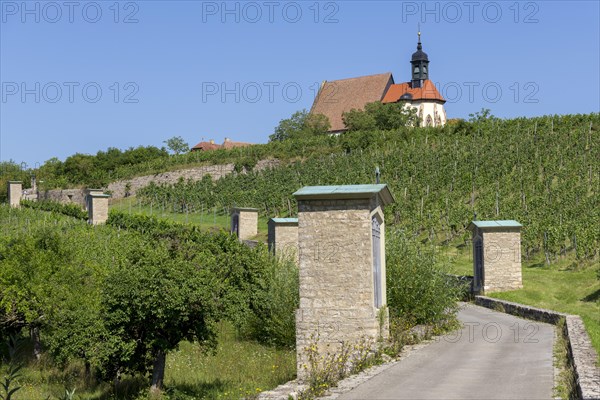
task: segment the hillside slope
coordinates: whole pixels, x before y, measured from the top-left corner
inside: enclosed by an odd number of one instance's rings
[[[388,131],[355,132],[335,138],[327,137],[313,140],[312,147],[320,144],[319,155],[330,149],[327,156],[311,156],[309,147],[298,141],[298,158],[303,161],[289,162],[282,166],[244,174],[230,174],[216,181],[208,180],[170,184],[151,184],[137,193],[148,204],[172,204],[175,210],[198,210],[213,207],[226,208],[234,205],[259,208],[266,217],[294,214],[295,203],[291,194],[303,186],[373,183],[375,167],[380,167],[382,181],[390,185],[397,203],[386,209],[387,221],[417,237],[437,243],[465,235],[465,228],[476,213],[478,219],[516,219],[524,225],[523,240],[526,256],[542,250],[549,260],[572,249],[579,258],[595,258],[600,244],[600,231],[595,223],[600,217],[598,199],[600,180],[598,162],[600,155],[599,136],[600,114],[589,114],[506,120],[490,118],[471,123],[461,123],[440,129],[423,128]]]

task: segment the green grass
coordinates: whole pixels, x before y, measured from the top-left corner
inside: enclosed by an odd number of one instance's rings
[[[524,260],[522,269],[523,277],[523,289],[489,294],[492,297],[538,307],[581,316],[596,351],[600,356],[600,282],[597,278],[596,272],[600,266],[599,262],[578,262],[570,255],[549,265],[545,264],[543,255],[539,255],[529,260]],[[451,273],[462,275],[473,275],[471,247],[467,246],[461,249],[452,246],[448,249],[444,249],[439,253],[449,255]]]
[[[213,209],[200,213],[195,212],[185,213],[177,213],[164,210],[160,208],[143,205],[134,196],[126,198],[111,200],[110,209],[133,214],[150,215],[175,222],[195,225],[199,226],[204,230],[218,230],[222,229],[229,230],[231,225],[231,220],[230,215],[225,213],[223,209]],[[268,224],[268,220],[263,217],[259,217],[258,226],[258,234],[255,239],[263,242],[267,242]]]
[[[165,385],[178,393],[183,393],[194,398],[210,398],[239,399],[272,388],[295,378],[296,370],[295,351],[269,348],[256,343],[236,341],[234,330],[228,325],[223,325],[221,330],[219,347],[215,356],[203,355],[201,349],[195,344],[183,343],[179,350],[171,355],[167,361],[167,372],[165,378]]]
[[[197,344],[182,342],[179,349],[168,354],[165,378],[166,394],[165,399],[237,399],[270,389],[295,378],[296,370],[295,350],[278,349],[238,339],[234,329],[230,324],[222,323],[220,327],[218,348],[214,355],[205,354]],[[76,361],[65,368],[56,367],[45,357],[39,363],[29,358],[24,360],[26,364],[19,382],[22,387],[12,399],[17,400],[44,399],[55,399],[64,394],[66,388],[76,388],[76,398],[97,400],[112,399],[146,399],[145,395],[140,395],[140,389],[149,386],[146,378],[125,378],[119,386],[115,396],[113,385],[108,383],[96,384],[86,383],[83,377],[84,366]],[[4,375],[6,369],[4,365],[0,369],[0,376]]]
[[[596,351],[600,355],[600,282],[595,275],[599,266],[598,262],[578,269],[570,268],[571,262],[562,262],[548,266],[541,262],[524,264],[523,269],[523,289],[508,292],[494,293],[489,296],[538,307],[581,316]]]
[[[449,272],[453,274],[466,276],[473,275],[472,248],[470,244],[466,245],[461,239],[457,239],[449,245],[445,246],[436,246],[436,256],[443,262],[447,262],[450,268]]]
[[[554,395],[555,398],[566,399],[576,398],[576,376],[569,360],[569,347],[564,328],[566,321],[562,317],[560,321],[557,325],[557,334],[554,346],[554,365],[558,370],[558,375],[555,380]]]

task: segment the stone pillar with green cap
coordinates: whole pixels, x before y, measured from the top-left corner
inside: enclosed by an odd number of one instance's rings
[[[231,233],[237,235],[240,241],[248,240],[254,237],[258,234],[258,209],[254,208],[245,208],[235,207],[231,209]]]
[[[88,223],[93,225],[97,225],[106,223],[108,216],[108,200],[111,196],[109,195],[95,191],[91,191],[87,196]]]
[[[522,225],[515,220],[475,221],[470,222],[468,229],[472,231],[473,249],[473,292],[482,294],[500,291],[513,290],[522,288],[521,243],[520,233]]]
[[[300,302],[296,317],[298,379],[304,381],[309,377],[312,366],[309,360],[309,353],[316,353],[320,356],[340,352],[343,343],[351,347],[369,340],[372,345],[381,337],[385,338],[389,336],[388,312],[386,304],[385,230],[383,207],[393,202],[393,198],[386,184],[369,185],[323,186],[304,187],[293,194],[298,202],[299,285]]]
[[[16,208],[20,208],[20,203],[22,196],[22,181],[8,181],[7,186],[8,204],[9,202],[10,207]]]
[[[268,243],[269,249],[275,256],[292,259],[297,262],[298,260],[298,218],[271,218],[268,223]]]
[[[84,202],[85,210],[89,210],[91,202],[91,196],[89,195],[96,194],[104,194],[104,191],[101,189],[93,189],[89,188],[84,190]]]

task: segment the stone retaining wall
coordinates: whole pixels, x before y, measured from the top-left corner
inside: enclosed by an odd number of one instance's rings
[[[475,304],[481,306],[524,318],[552,324],[556,325],[563,318],[567,317],[567,314],[561,313],[555,311],[538,308],[503,300],[496,299],[484,296],[475,296]]]
[[[571,360],[577,380],[577,388],[579,397],[583,400],[600,399],[600,369],[596,364],[598,356],[592,345],[590,338],[584,326],[582,319],[576,315],[569,315],[550,310],[542,309],[503,300],[495,299],[483,296],[475,296],[475,304],[495,310],[503,309],[506,313],[534,320],[553,324],[557,324],[561,318],[565,318],[566,322],[566,336],[569,344],[570,352],[569,356]]]
[[[110,183],[102,192],[111,192],[111,199],[117,199],[136,195],[137,191],[147,186],[152,182],[159,184],[176,184],[180,179],[196,181],[201,180],[204,176],[209,175],[214,181],[234,172],[234,164],[224,164],[222,165],[211,165],[173,171],[152,175],[141,176]],[[76,204],[87,210],[86,199],[88,189],[74,188],[72,189],[55,189],[40,191],[34,194],[29,194],[25,197],[29,200],[52,201],[64,204]],[[259,160],[253,170],[259,171],[276,167],[280,165],[280,160],[269,159],[271,160]],[[130,187],[126,190],[128,183]]]
[[[151,175],[141,176],[113,182],[107,186],[106,191],[110,191],[112,199],[118,199],[126,197],[126,192],[131,196],[136,195],[137,191],[147,186],[152,182],[159,184],[176,184],[180,179],[197,181],[202,179],[206,175],[210,175],[213,180],[217,180],[233,172],[234,170],[234,164],[223,164],[197,167],[172,171]],[[64,204],[73,203],[80,204],[83,208],[85,205],[85,189],[53,189],[42,192],[40,190],[39,200],[49,200],[59,202]],[[280,164],[280,160],[259,160],[253,170],[258,171],[276,167]],[[127,192],[126,187],[129,183],[130,187]]]
[[[38,200],[41,201],[47,200],[57,202],[64,204],[70,204],[72,203],[80,205],[83,209],[86,206],[85,201],[86,194],[85,189],[56,189],[52,190],[40,191],[39,194]]]
[[[180,178],[186,180],[192,180],[196,181],[200,180],[206,175],[210,175],[213,180],[217,180],[222,177],[229,174],[234,171],[234,164],[228,164],[224,165],[212,165],[166,172],[153,175],[140,176],[129,179],[113,182],[108,185],[108,191],[110,191],[114,199],[122,198],[126,197],[126,185],[130,185],[128,192],[128,196],[135,196],[138,190],[147,186],[152,182],[158,185],[163,184],[172,184],[177,183]]]
[[[600,369],[596,365],[597,355],[585,328],[582,319],[578,316],[569,314],[566,318],[567,337],[569,338],[569,345],[571,350],[572,360],[577,378],[578,394],[582,400],[600,399]]]
[[[234,163],[229,164],[211,165],[165,172],[153,175],[140,176],[129,179],[113,182],[109,184],[107,190],[111,192],[113,199],[126,197],[126,185],[130,184],[129,195],[134,197],[138,190],[149,185],[151,181],[157,184],[176,184],[180,178],[187,180],[199,181],[206,175],[210,175],[213,180],[217,180],[233,172],[234,170]],[[253,170],[258,171],[275,167],[280,164],[279,160],[259,160]]]

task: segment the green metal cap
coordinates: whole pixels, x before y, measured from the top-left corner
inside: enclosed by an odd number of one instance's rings
[[[93,198],[110,198],[111,196],[112,195],[102,193],[98,193],[92,192],[93,193],[89,193],[88,195]]]
[[[394,199],[386,184],[367,184],[365,185],[351,185],[329,186],[307,186],[297,191],[293,194],[297,200],[332,199],[368,199],[378,194],[383,204],[386,205],[394,202]]]
[[[298,218],[271,218],[269,222],[269,223],[273,223],[279,225],[289,225],[291,226],[298,225]]]
[[[472,221],[467,229],[473,230],[473,228],[486,229],[491,229],[512,228],[520,228],[523,226],[515,220],[496,220],[498,221],[491,220],[486,221]]]
[[[258,212],[258,209],[254,208],[246,208],[239,207],[235,207],[231,208],[231,214],[242,211],[247,212]]]

